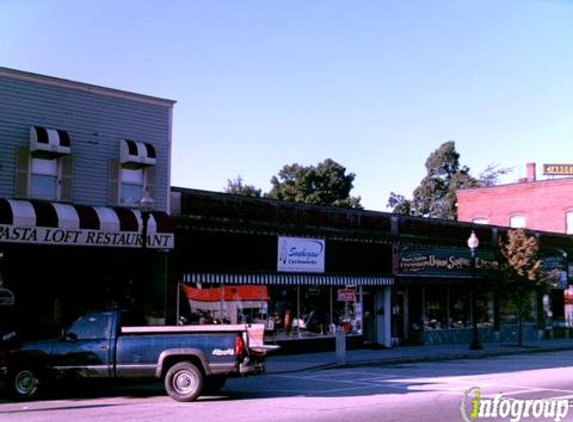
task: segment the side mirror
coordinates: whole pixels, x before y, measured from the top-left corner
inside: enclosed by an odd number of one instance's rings
[[[74,342],[77,340],[77,336],[76,334],[72,332],[68,332],[66,329],[62,329],[62,333],[61,338],[63,341],[69,341]]]

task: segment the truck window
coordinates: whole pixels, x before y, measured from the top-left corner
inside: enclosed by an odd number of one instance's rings
[[[105,339],[110,338],[111,330],[110,324],[111,322],[111,316],[108,314],[89,314],[81,317],[72,324],[68,330],[68,333],[76,335],[78,340],[97,339]]]

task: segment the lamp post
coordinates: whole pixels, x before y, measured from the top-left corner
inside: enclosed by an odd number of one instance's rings
[[[472,321],[472,340],[470,346],[470,350],[481,350],[482,346],[479,341],[479,337],[478,328],[475,309],[476,307],[475,297],[476,269],[476,261],[475,252],[479,244],[479,240],[476,235],[474,231],[472,231],[470,236],[467,241],[467,244],[470,250],[471,258],[471,280],[472,284],[470,292],[470,317]]]
[[[142,249],[147,249],[147,240],[148,224],[150,213],[153,209],[154,201],[150,195],[148,189],[146,189],[144,194],[141,198],[139,202],[139,207],[141,212],[142,224]]]

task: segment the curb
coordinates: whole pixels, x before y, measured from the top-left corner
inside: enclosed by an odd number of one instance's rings
[[[516,345],[513,350],[486,350],[449,353],[445,354],[416,356],[358,360],[349,362],[341,363],[332,362],[319,364],[296,369],[289,370],[267,371],[266,374],[277,374],[292,373],[330,369],[340,369],[372,365],[379,366],[388,366],[392,365],[435,361],[435,362],[451,360],[476,359],[491,357],[504,356],[538,353],[547,353],[561,351],[573,350],[573,344],[569,345],[546,347],[536,347],[526,346],[518,349]]]

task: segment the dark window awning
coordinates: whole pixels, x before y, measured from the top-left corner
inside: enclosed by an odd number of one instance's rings
[[[339,286],[346,285],[379,286],[389,286],[394,284],[394,279],[390,276],[369,276],[314,274],[284,273],[244,273],[240,274],[234,273],[186,273],[183,277],[184,283],[204,283],[227,284],[255,284],[278,285],[322,285]]]
[[[139,141],[129,140],[121,140],[120,147],[120,163],[128,167],[134,167],[151,166],[156,164],[156,153],[155,148],[151,144]]]
[[[70,154],[70,139],[68,134],[66,131],[62,130],[46,128],[38,126],[30,126],[30,150],[33,154],[56,155],[65,155]]]
[[[118,207],[90,206],[66,204],[30,200],[0,199],[0,243],[23,243],[123,247],[141,248],[142,244],[142,220],[140,210]],[[174,237],[170,216],[163,211],[153,211],[148,221],[148,236],[147,247],[159,249],[173,249]]]

